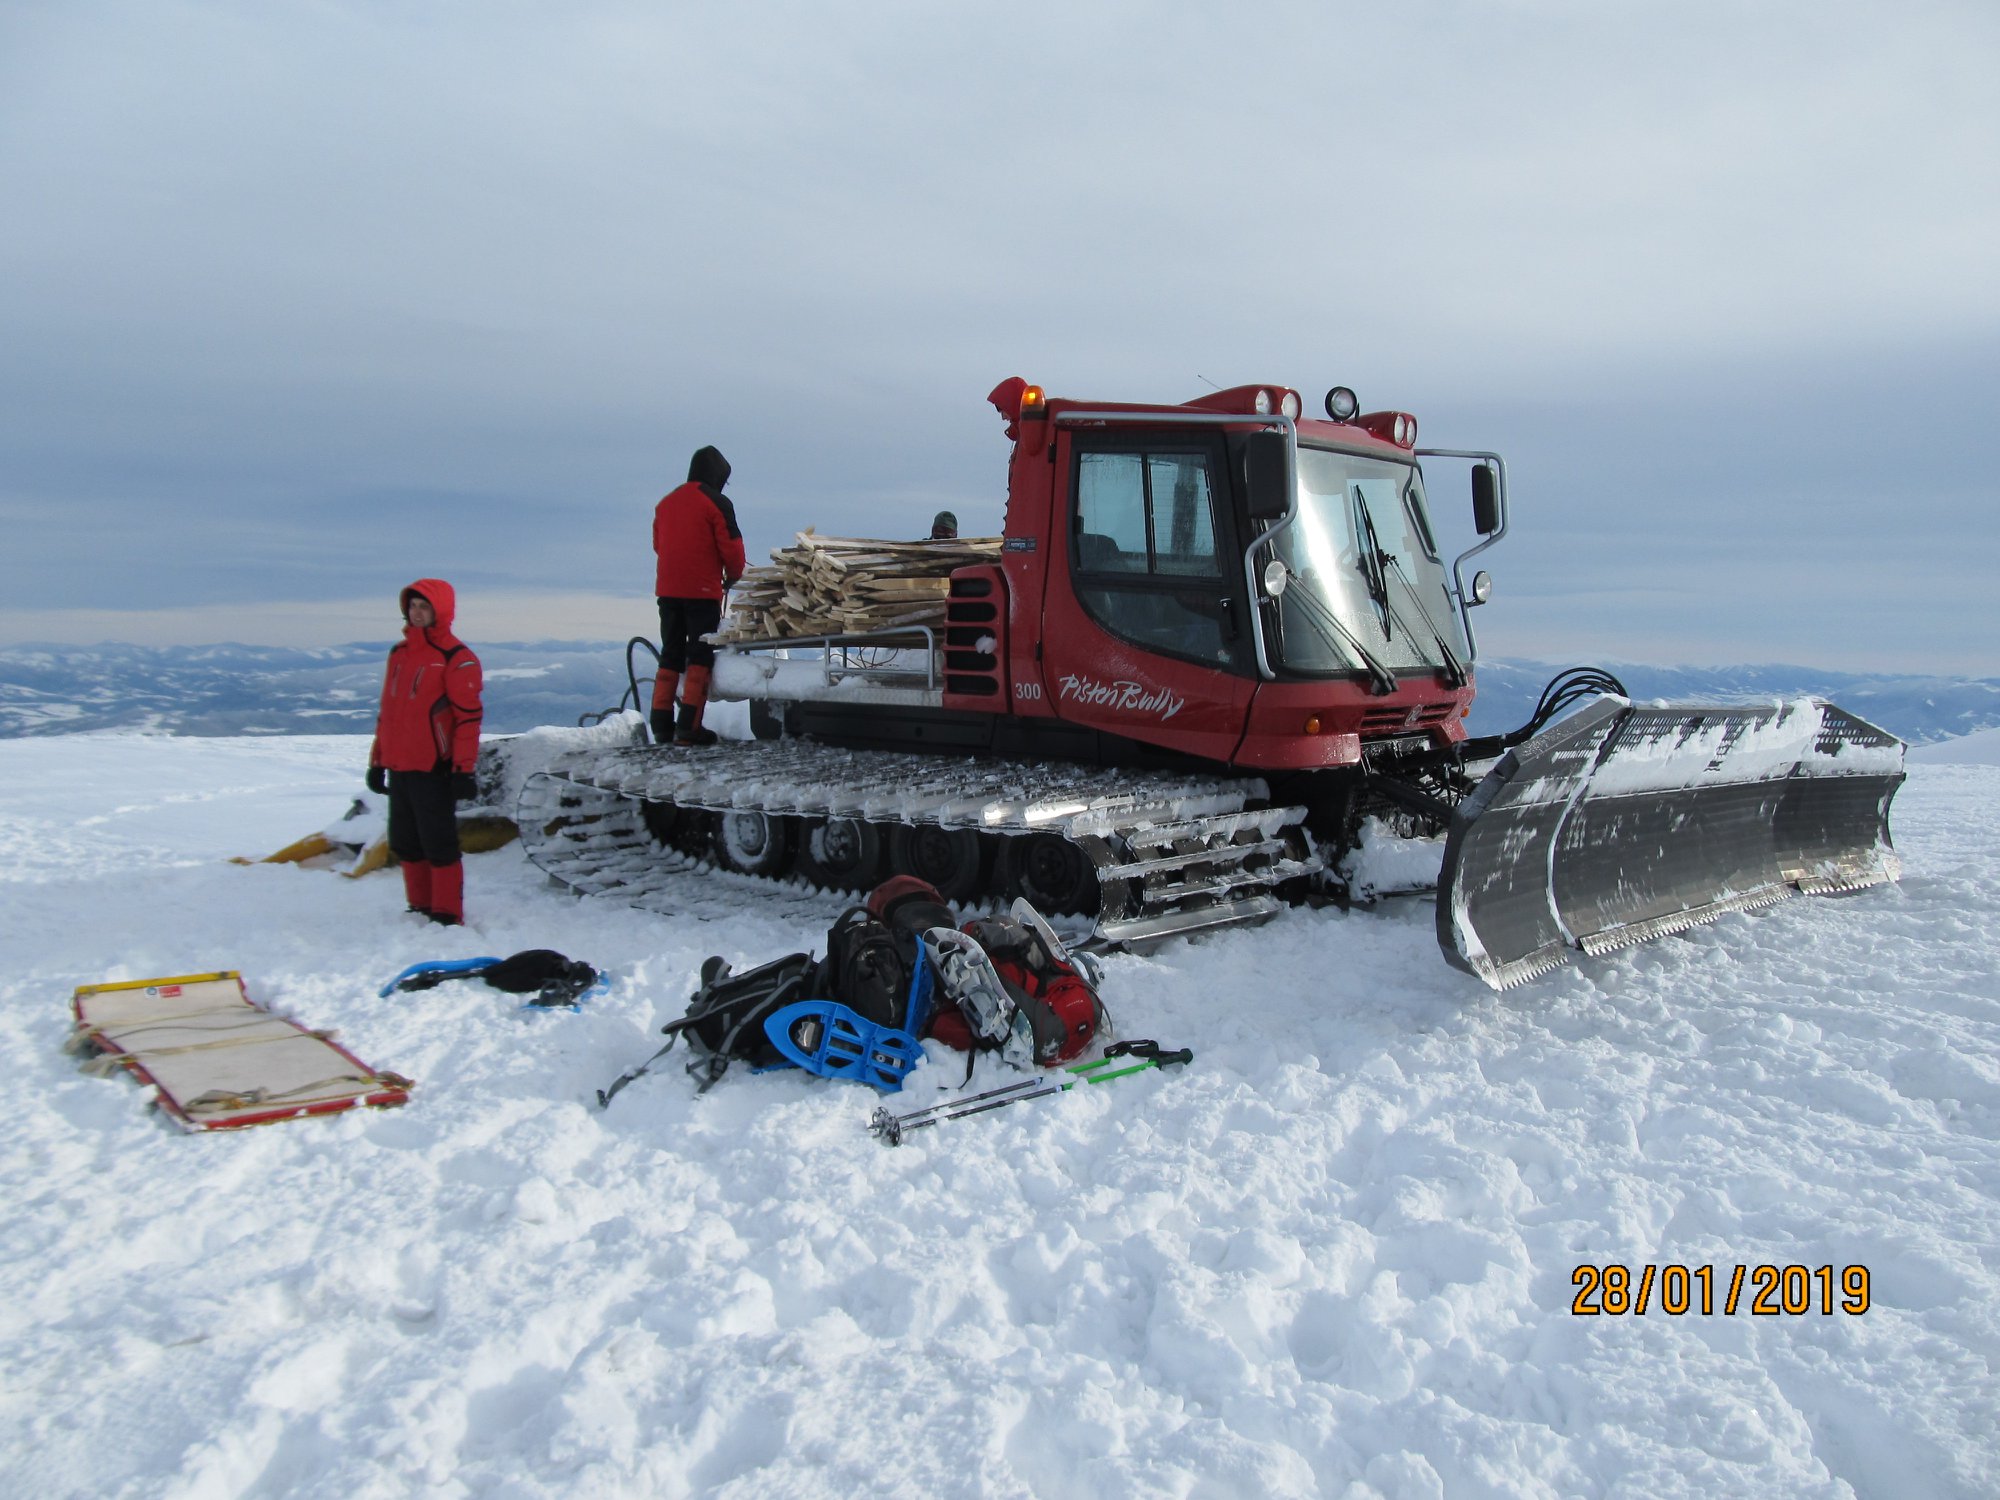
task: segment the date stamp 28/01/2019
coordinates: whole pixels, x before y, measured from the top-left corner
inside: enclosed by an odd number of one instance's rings
[[[1871,1305],[1871,1278],[1867,1266],[1736,1265],[1723,1276],[1712,1265],[1646,1264],[1635,1269],[1616,1263],[1601,1265],[1587,1263],[1577,1266],[1570,1279],[1577,1289],[1569,1308],[1578,1316],[1643,1315],[1657,1310],[1670,1316],[1750,1313],[1757,1316],[1864,1315]]]

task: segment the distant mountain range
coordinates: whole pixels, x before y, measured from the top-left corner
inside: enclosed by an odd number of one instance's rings
[[[229,644],[185,647],[27,645],[0,649],[0,738],[113,729],[137,729],[182,735],[371,733],[378,704],[387,642],[302,650]],[[486,730],[512,733],[545,724],[574,724],[580,714],[615,707],[625,689],[622,643],[551,642],[477,647],[485,674]]]
[[[1912,743],[1930,743],[2000,725],[2000,679],[1883,674],[1842,673],[1784,665],[1709,667],[1665,667],[1606,662],[1598,663],[1618,678],[1636,701],[1727,703],[1813,696],[1827,699]],[[1489,658],[1477,664],[1478,696],[1467,726],[1477,733],[1504,731],[1527,721],[1543,687],[1559,668],[1546,663]]]
[[[176,647],[34,645],[0,648],[0,738],[128,729],[185,735],[367,733],[372,729],[386,643],[355,644],[310,650],[235,645]],[[1928,743],[2000,725],[2000,680],[1884,674],[1845,674],[1784,665],[1672,668],[1606,663],[1638,700],[1727,702],[1813,695],[1826,697],[1914,743]],[[486,726],[489,732],[514,732],[545,724],[574,724],[580,715],[615,707],[626,689],[623,645],[614,641],[479,645],[486,678]],[[1555,668],[1545,663],[1490,658],[1479,663],[1479,697],[1468,725],[1476,732],[1502,731],[1525,721]]]

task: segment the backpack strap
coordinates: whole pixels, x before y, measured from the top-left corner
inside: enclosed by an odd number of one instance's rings
[[[769,993],[748,1006],[725,1033],[722,1041],[706,1058],[688,1063],[687,1071],[691,1076],[701,1075],[696,1094],[706,1093],[726,1072],[737,1040],[746,1027],[755,1023],[761,1025],[765,1018],[809,987],[818,970],[814,968],[782,981]]]

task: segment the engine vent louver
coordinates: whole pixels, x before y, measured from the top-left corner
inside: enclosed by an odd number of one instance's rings
[[[943,637],[946,700],[956,696],[990,701],[1003,695],[1002,669],[1005,627],[997,576],[997,569],[962,570],[951,578]]]

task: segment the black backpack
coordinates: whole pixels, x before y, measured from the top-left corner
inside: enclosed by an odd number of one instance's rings
[[[847,909],[829,930],[817,997],[836,1001],[877,1025],[900,1030],[921,1026],[923,1018],[909,1014],[911,992],[923,951],[922,936],[930,927],[954,923],[954,915],[930,887],[880,903],[872,895],[868,904]]]
[[[723,1076],[732,1060],[742,1060],[754,1068],[777,1066],[787,1061],[770,1041],[762,1022],[787,1004],[814,997],[822,966],[809,953],[796,953],[735,975],[719,955],[704,961],[698,986],[683,1017],[662,1027],[667,1043],[643,1063],[597,1094],[602,1108],[625,1086],[643,1075],[685,1035],[693,1055],[686,1068],[703,1093]]]
[[[771,1043],[762,1022],[787,1004],[815,997],[820,966],[809,953],[796,953],[735,975],[718,955],[704,961],[701,986],[690,1000],[687,1014],[663,1029],[670,1039],[684,1035],[694,1056],[687,1064],[687,1072],[699,1080],[703,1092],[721,1078],[732,1060],[740,1060],[754,1068],[777,1066],[787,1061]]]
[[[834,923],[827,935],[827,955],[822,965],[815,997],[837,1001],[871,1023],[898,1030],[921,1026],[923,1018],[908,1014],[912,987],[923,952],[922,935],[933,926],[955,926],[956,917],[933,886],[915,877],[898,875],[876,887],[864,904],[847,909]]]

